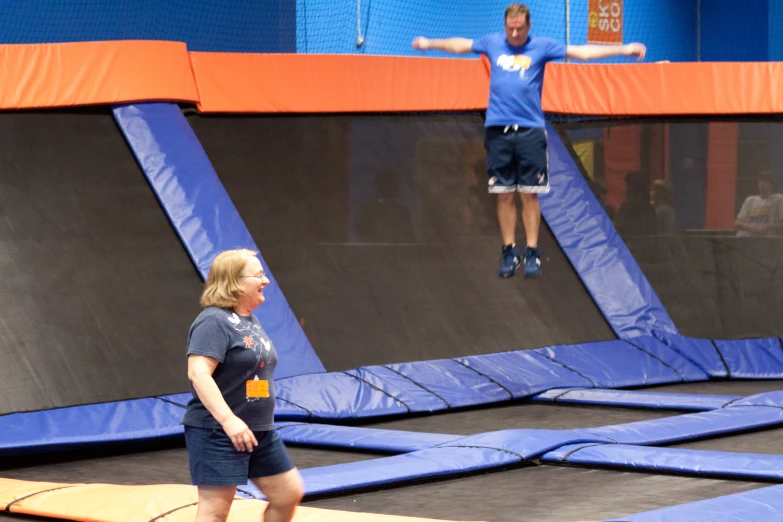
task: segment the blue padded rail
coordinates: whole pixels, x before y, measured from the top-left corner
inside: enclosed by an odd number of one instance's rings
[[[511,392],[474,370],[454,360],[447,359],[386,365],[386,367],[440,398],[451,408],[471,406],[510,400],[512,396]]]
[[[152,398],[87,405],[0,416],[0,457],[18,456],[70,449],[89,444],[143,440],[182,435],[184,429],[180,423],[184,410],[178,405]]]
[[[714,477],[763,480],[783,480],[783,455],[769,455],[652,447],[608,444],[599,445],[591,444],[580,444],[563,446],[540,457],[544,462],[607,466],[638,470],[704,475]]]
[[[399,455],[357,462],[300,470],[305,486],[305,495],[310,496],[343,491],[348,491],[442,476],[461,474],[519,463],[521,459],[512,454],[492,449],[467,448],[430,449]],[[265,499],[264,495],[250,482],[240,489],[258,499]]]
[[[737,406],[699,413],[680,415],[664,418],[589,429],[590,433],[608,438],[619,444],[657,445],[737,432],[783,424],[783,409],[751,406]]]
[[[444,399],[427,390],[401,374],[390,369],[385,366],[380,365],[360,368],[343,372],[396,397],[408,407],[411,413],[432,412],[448,409],[450,405]]]
[[[554,128],[547,122],[551,192],[540,198],[542,214],[563,250],[606,319],[618,336],[623,339],[652,334],[654,330],[676,334],[677,329],[625,244],[619,236],[610,220],[585,181],[583,176]]]
[[[684,359],[699,367],[712,378],[730,378],[731,374],[722,354],[711,340],[694,338],[671,334],[666,332],[654,331],[654,336],[668,346]]]
[[[457,358],[456,360],[497,383],[510,392],[514,399],[524,398],[555,386],[559,388],[570,387],[583,387],[591,385],[591,381],[575,372],[535,351],[516,351]]]
[[[783,510],[783,486],[772,486],[730,495],[665,508],[647,512],[612,519],[606,522],[740,522],[781,521]]]
[[[743,397],[715,395],[682,394],[672,393],[601,389],[552,389],[533,397],[534,402],[552,402],[574,404],[584,404],[659,409],[694,411],[708,411],[719,409],[732,402],[741,400]]]
[[[732,407],[747,406],[773,407],[778,408],[783,408],[783,390],[779,391],[767,392],[733,400],[731,404],[727,405]]]
[[[407,453],[430,448],[453,441],[462,437],[455,435],[415,432],[358,427],[340,426],[320,424],[288,423],[276,423],[276,428],[285,442],[295,444],[324,447],[345,448],[394,453]]]
[[[190,125],[176,104],[159,103],[118,106],[112,110],[115,119],[164,210],[192,260],[205,281],[213,259],[220,251],[237,248],[247,248],[259,251]],[[325,371],[264,260],[259,256],[271,283],[266,292],[269,301],[254,312],[273,342],[280,356],[275,372],[276,378],[308,373]]]
[[[302,375],[275,381],[275,394],[280,400],[307,411],[310,420],[371,417],[378,416],[407,414],[411,411],[406,404],[392,395],[348,374],[339,372]],[[283,420],[291,420],[281,413],[276,412],[276,418]]]
[[[684,375],[662,359],[623,341],[608,341],[573,345],[561,345],[534,350],[589,380],[592,386],[598,388],[615,388],[681,382],[685,381]]]
[[[301,470],[305,485],[306,495],[313,495],[352,490],[441,476],[453,475],[521,463],[564,444],[584,442],[609,443],[607,439],[589,434],[583,430],[507,430],[458,438],[433,448],[400,455],[358,462]],[[263,499],[263,495],[249,482],[243,490],[256,498]]]
[[[783,378],[783,343],[777,338],[770,339],[757,339],[724,341],[720,340],[714,341],[715,347],[719,350],[727,364],[733,378],[770,379]]]

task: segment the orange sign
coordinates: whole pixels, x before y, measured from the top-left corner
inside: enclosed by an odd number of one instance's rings
[[[593,44],[622,44],[623,40],[623,0],[589,0],[588,25],[588,31],[587,42]]]

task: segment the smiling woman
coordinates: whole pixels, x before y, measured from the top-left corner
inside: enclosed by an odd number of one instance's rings
[[[201,298],[204,309],[191,326],[188,341],[188,376],[192,384],[193,398],[189,403],[183,421],[188,450],[191,480],[198,488],[199,504],[196,520],[226,520],[236,493],[236,486],[246,484],[250,478],[266,495],[270,502],[264,518],[269,522],[289,521],[303,494],[302,480],[274,426],[274,404],[273,374],[277,361],[277,353],[268,336],[252,312],[265,301],[263,290],[270,283],[255,252],[244,249],[221,252],[212,263]]]

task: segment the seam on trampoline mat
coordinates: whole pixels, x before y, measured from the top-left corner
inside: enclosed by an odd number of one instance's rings
[[[590,431],[586,430],[583,430],[587,433],[591,434],[591,435],[605,438],[611,441],[616,444],[619,444],[619,441],[616,440],[609,437],[605,435],[597,435],[594,433]]]
[[[411,413],[411,409],[405,402],[398,398],[394,396],[390,393],[378,387],[358,376],[347,373],[347,370],[340,373],[343,373],[366,384],[372,388],[375,389],[391,398],[400,403],[407,409],[408,413]]]
[[[562,397],[575,390],[571,389],[569,389],[559,394],[552,399],[552,402],[556,402]]]
[[[35,492],[20,498],[16,499],[11,502],[5,507],[4,511],[11,512],[11,507],[15,504],[22,501],[34,496],[41,494],[58,490],[71,488],[76,486],[76,484],[68,485],[44,490]]]
[[[456,359],[451,359],[454,361],[484,377],[501,388],[509,394],[510,399],[514,399],[514,396],[512,392],[504,386],[492,378],[476,369]]]
[[[312,411],[298,404],[286,399],[280,397],[276,395],[275,394],[275,399],[281,400],[282,401],[300,408],[307,412],[308,416],[308,420],[309,419],[313,417]]]
[[[561,362],[545,354],[532,350],[531,353],[535,353],[546,358],[551,361],[556,363],[589,381],[592,385],[592,388],[597,388],[596,382],[590,378],[576,370]]]
[[[185,409],[188,407],[187,406],[177,403],[168,399],[165,399],[161,397],[156,397],[156,399],[160,400],[163,402],[165,402],[174,405],[183,409]]]
[[[486,449],[503,452],[514,456],[518,458],[523,462],[526,462],[527,460],[524,456],[515,452],[506,449],[486,446],[468,445],[462,445],[440,446],[440,445],[433,448],[465,448],[482,449]]]
[[[621,340],[630,345],[662,363],[664,365],[672,370],[679,375],[682,382],[685,382],[685,378],[683,374],[677,369],[645,349],[627,340]]]
[[[711,343],[715,349],[718,354],[723,365],[727,373],[727,378],[731,379],[731,372],[722,353],[717,344],[715,340],[710,340]]]
[[[198,505],[198,501],[194,503],[186,504],[173,509],[159,515],[149,520],[151,521],[148,522],[153,522],[175,512],[189,507]]]
[[[560,460],[566,463],[568,458],[577,452],[587,448],[597,446],[602,446],[606,444],[596,443],[594,444],[589,444],[575,449],[569,452],[565,455],[564,454],[563,458]]]
[[[434,392],[423,385],[415,381],[411,378],[392,368],[384,364],[383,367],[397,374],[413,383],[428,392],[437,397],[445,403],[450,410],[451,407],[450,403],[440,395]]]

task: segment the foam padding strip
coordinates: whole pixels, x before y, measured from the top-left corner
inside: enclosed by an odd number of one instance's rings
[[[560,363],[590,380],[593,388],[615,388],[681,382],[685,380],[681,374],[648,353],[622,341],[607,341],[572,345],[560,345],[534,350]]]
[[[676,352],[670,347],[652,336],[640,336],[629,339],[624,339],[625,342],[637,348],[646,352],[674,370],[685,382],[702,381],[708,380],[709,376],[703,369],[693,362]]]
[[[719,435],[783,424],[783,410],[778,408],[747,406],[737,406],[706,412],[687,414],[664,418],[596,428],[587,430],[592,434],[606,437],[619,444],[655,445]]]
[[[678,505],[660,509],[612,519],[606,522],[741,522],[780,521],[783,510],[783,486],[772,486],[685,504]]]
[[[173,485],[124,486],[103,484],[73,484],[28,482],[0,478],[0,506],[12,513],[81,521],[126,522],[191,522],[195,517],[198,497],[197,488],[193,486]],[[292,522],[423,522],[436,520],[422,518],[347,512],[299,506]],[[249,520],[262,520],[267,502],[235,496],[227,522],[241,522]]]
[[[357,418],[405,414],[409,413],[409,409],[403,402],[387,393],[351,376],[341,372],[302,375],[275,381],[275,394],[282,400],[293,404],[310,412],[310,419],[326,419]],[[285,419],[284,415],[276,413],[276,418]]]
[[[452,359],[444,359],[409,363],[385,365],[386,367],[402,375],[440,398],[448,404],[450,408],[463,407],[505,401],[512,399],[511,392],[474,370]]]
[[[518,456],[521,459],[529,459],[537,457],[564,445],[584,443],[593,443],[606,444],[614,441],[591,430],[576,429],[572,430],[520,429],[514,430],[504,430],[463,437],[446,443],[438,447],[445,448],[474,447],[491,448]]]
[[[193,130],[178,105],[167,103],[149,103],[115,107],[112,111],[116,121],[158,200],[204,281],[215,257],[220,251],[242,247],[259,251]],[[266,288],[267,303],[254,311],[280,356],[274,374],[276,378],[326,371],[312,347],[263,257],[259,256],[271,284]]]
[[[752,406],[763,406],[768,407],[783,408],[783,390],[781,391],[777,391],[762,393],[738,399],[725,406],[727,407]]]
[[[0,416],[0,456],[14,456],[70,449],[86,444],[131,441],[180,435],[184,432],[180,422],[185,411],[180,406],[153,398],[94,404]]]
[[[449,405],[445,400],[432,393],[405,377],[384,366],[379,365],[350,370],[345,372],[383,390],[396,397],[410,408],[410,412],[433,412],[447,409]]]
[[[406,453],[426,449],[458,439],[461,436],[455,435],[414,432],[321,424],[281,423],[276,426],[278,432],[285,442],[294,444],[357,449],[397,453]]]
[[[462,474],[487,469],[521,463],[523,459],[516,455],[491,448],[471,447],[453,448],[455,447],[430,449],[371,460],[300,470],[305,484],[306,496],[311,496],[337,492],[364,489],[385,485],[403,483],[428,478]],[[250,482],[242,489],[256,498],[264,499],[263,494]]]
[[[778,338],[768,339],[730,340],[716,340],[715,344],[722,354],[729,368],[732,377],[750,379],[768,379],[783,378],[783,346]]]
[[[616,467],[644,471],[705,475],[715,477],[750,479],[779,480],[783,479],[783,455],[770,455],[652,447],[625,445],[607,444],[603,445],[572,445],[564,446],[542,456],[541,461]]]
[[[709,340],[682,336],[665,332],[655,331],[654,336],[669,347],[683,358],[689,361],[700,368],[712,378],[726,378],[731,376],[727,365],[721,353],[715,345]]]
[[[455,360],[471,368],[493,380],[511,392],[514,399],[527,397],[554,387],[560,388],[571,387],[589,387],[591,382],[573,371],[535,352],[523,351],[515,351],[502,353],[456,358]]]
[[[610,219],[586,182],[584,176],[555,129],[547,122],[548,145],[551,192],[540,197],[542,215],[577,273],[609,324],[621,340],[649,334],[655,330],[678,333],[677,329],[631,253],[616,231]]]
[[[719,409],[732,402],[742,399],[742,397],[733,396],[688,394],[602,389],[552,389],[535,396],[532,401],[543,402],[601,405],[642,408],[693,411],[708,411]]]

